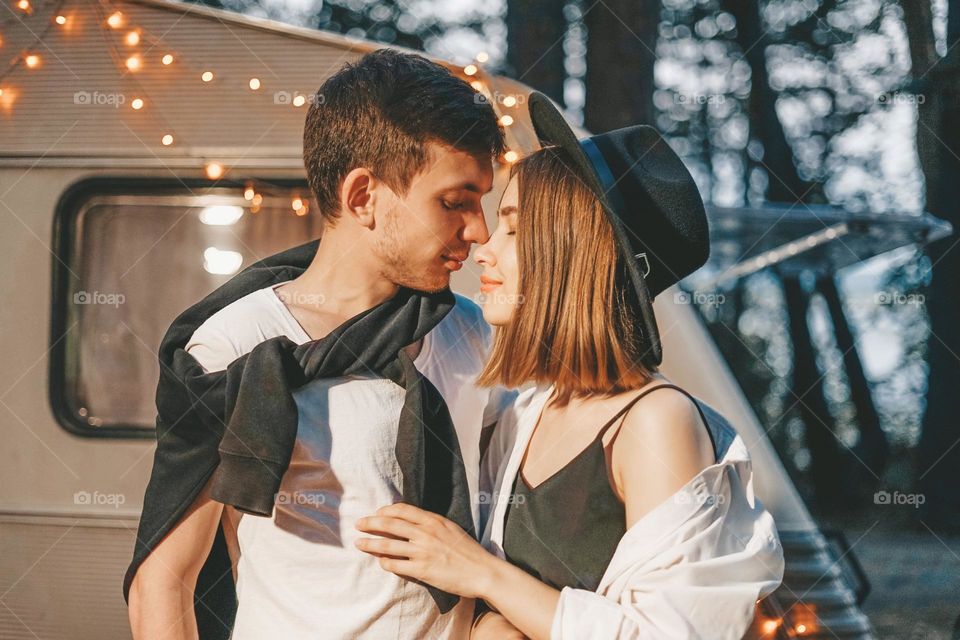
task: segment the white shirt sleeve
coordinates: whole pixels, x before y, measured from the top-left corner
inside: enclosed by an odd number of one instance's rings
[[[243,355],[236,347],[227,334],[204,324],[197,328],[186,345],[185,350],[199,362],[205,372],[220,371],[224,370],[237,358]]]

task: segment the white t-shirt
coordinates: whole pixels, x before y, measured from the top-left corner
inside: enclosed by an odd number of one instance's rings
[[[238,609],[232,636],[236,640],[276,637],[288,640],[323,638],[467,638],[472,619],[473,601],[462,599],[454,609],[442,616],[425,588],[381,569],[375,558],[356,549],[353,542],[361,535],[354,527],[355,520],[402,499],[402,476],[395,454],[398,420],[405,393],[401,386],[372,374],[315,380],[293,393],[299,415],[297,438],[288,470],[283,477],[272,518],[242,514],[236,531],[240,554],[237,570]],[[455,307],[425,338],[414,366],[437,387],[447,404],[457,432],[472,497],[478,492],[479,440],[482,427],[495,422],[516,393],[476,387],[474,381],[488,354],[492,332],[475,303],[457,294]],[[207,371],[221,370],[264,340],[283,335],[299,344],[311,339],[273,290],[280,284],[253,292],[218,311],[197,329],[186,348]],[[471,501],[474,521],[478,519],[478,500]]]

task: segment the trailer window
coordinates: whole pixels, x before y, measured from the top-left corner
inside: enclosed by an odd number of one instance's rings
[[[320,236],[319,218],[313,210],[293,210],[299,198],[309,207],[306,185],[295,182],[266,186],[251,200],[244,184],[230,186],[188,185],[178,181],[165,185],[99,180],[76,187],[64,198],[58,211],[51,355],[51,400],[61,425],[77,434],[119,437],[153,437],[155,415],[155,388],[159,373],[157,351],[165,329],[179,313],[229,279],[237,271],[268,255]]]

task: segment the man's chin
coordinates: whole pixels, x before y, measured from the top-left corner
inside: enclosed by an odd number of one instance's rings
[[[442,291],[450,287],[450,274],[448,272],[425,278],[423,277],[406,277],[393,279],[398,286],[419,291],[430,294]]]

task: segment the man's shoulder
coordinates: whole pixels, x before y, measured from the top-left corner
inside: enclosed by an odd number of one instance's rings
[[[455,293],[455,305],[448,316],[459,328],[489,336],[492,332],[490,325],[484,320],[482,309],[474,300],[460,293]]]
[[[438,326],[438,336],[441,341],[449,343],[447,348],[454,348],[458,346],[486,356],[491,344],[493,332],[491,327],[484,319],[481,307],[471,299],[459,293],[455,293],[455,305]]]
[[[252,350],[257,344],[282,333],[280,322],[277,310],[264,294],[265,290],[261,289],[250,293],[221,308],[204,321],[194,332],[185,348],[189,352],[209,371],[225,369],[230,362]]]

